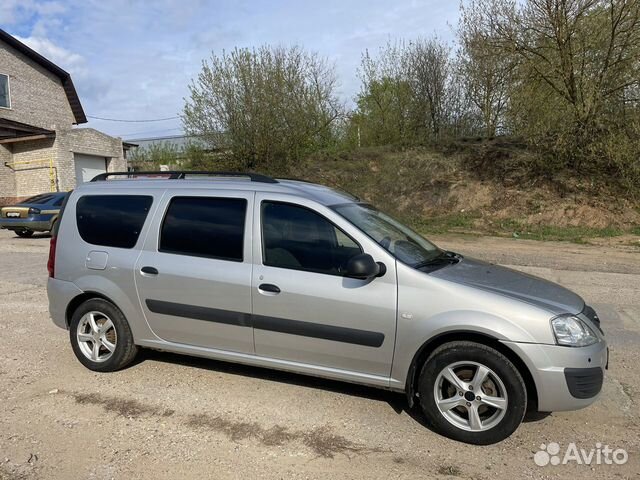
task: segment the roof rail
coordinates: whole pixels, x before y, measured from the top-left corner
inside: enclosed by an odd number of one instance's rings
[[[90,182],[104,181],[113,176],[133,178],[144,176],[161,176],[165,179],[183,179],[187,176],[196,175],[218,177],[243,178],[241,177],[249,178],[251,182],[270,183],[279,183],[276,179],[268,176],[249,172],[198,171],[132,171],[130,172],[110,172],[102,173],[94,177]]]

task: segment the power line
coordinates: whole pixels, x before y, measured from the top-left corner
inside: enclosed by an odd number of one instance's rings
[[[150,130],[134,132],[130,133],[120,134],[113,135],[115,136],[120,137],[128,137],[152,133],[166,132],[171,131],[182,130],[182,127],[178,127],[174,128],[157,130]]]
[[[137,120],[119,119],[107,118],[87,115],[88,118],[105,121],[117,122],[130,123],[139,123],[158,122],[178,119],[181,117],[177,116],[154,119],[135,119]]]

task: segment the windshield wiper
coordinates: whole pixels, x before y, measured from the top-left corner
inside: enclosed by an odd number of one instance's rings
[[[418,269],[428,266],[441,264],[448,263],[459,263],[461,256],[454,252],[448,251],[442,251],[441,253],[434,257],[423,261],[416,264],[411,267]]]

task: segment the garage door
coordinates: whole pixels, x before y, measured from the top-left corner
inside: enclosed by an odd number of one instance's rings
[[[105,157],[95,156],[75,153],[77,154],[74,154],[76,179],[77,184],[79,184],[87,182],[94,178],[98,174],[106,172],[106,166],[107,162]]]

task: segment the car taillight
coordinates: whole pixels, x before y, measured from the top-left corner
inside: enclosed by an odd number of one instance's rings
[[[56,252],[57,236],[52,236],[50,242],[49,255],[48,259],[47,266],[49,277],[53,278],[55,273],[55,258]]]

